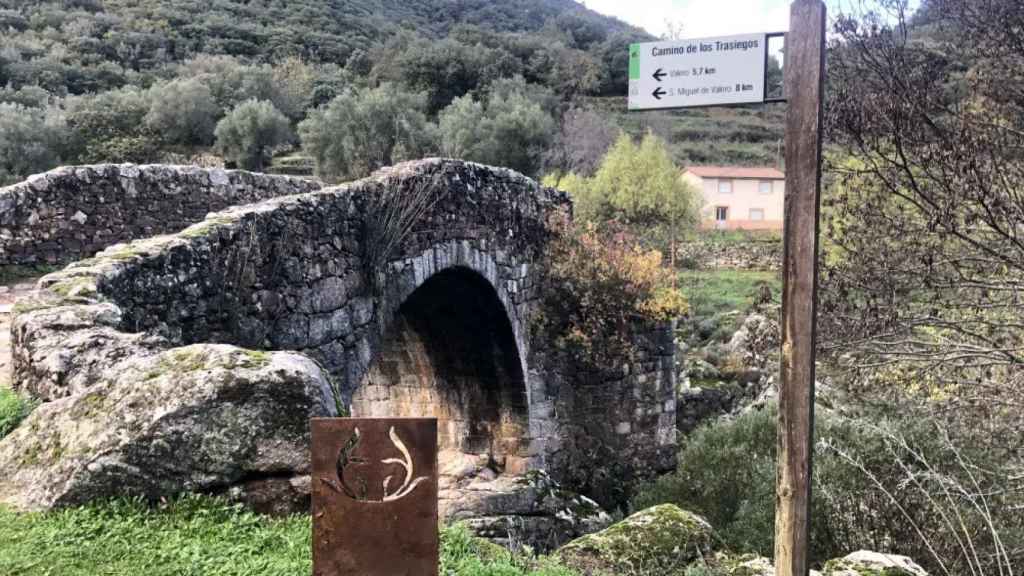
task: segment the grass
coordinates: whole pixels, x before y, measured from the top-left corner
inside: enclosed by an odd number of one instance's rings
[[[139,500],[122,500],[53,512],[17,514],[0,507],[0,574],[12,576],[92,576],[111,575],[142,576],[308,576],[312,571],[310,518],[306,515],[277,519],[260,516],[223,500],[199,496],[186,496],[153,509]],[[470,535],[464,527],[456,526],[442,529],[441,572],[444,576],[573,576],[572,572],[546,561],[527,561]]]
[[[768,285],[772,292],[773,300],[780,299],[781,279],[779,272],[721,269],[723,270],[684,271],[679,274],[680,287],[689,301],[691,308],[691,317],[701,319],[708,318],[736,311],[745,311],[756,301],[762,285]]]
[[[12,431],[31,411],[33,407],[32,403],[28,401],[12,390],[6,387],[7,382],[0,382],[0,438],[4,437]]]

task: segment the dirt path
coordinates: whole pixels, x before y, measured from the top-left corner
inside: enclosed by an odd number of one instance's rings
[[[28,278],[15,281],[9,284],[0,286],[0,386],[6,387],[10,385],[11,375],[10,325],[13,305],[16,300],[33,289],[38,278]]]

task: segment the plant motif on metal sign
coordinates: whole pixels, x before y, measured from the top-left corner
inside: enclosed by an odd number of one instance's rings
[[[389,437],[392,443],[403,458],[387,458],[379,461],[384,465],[400,465],[404,471],[404,478],[401,485],[392,491],[391,486],[394,474],[386,476],[382,482],[383,496],[380,500],[370,499],[367,481],[364,477],[355,472],[355,468],[366,466],[370,462],[365,458],[359,457],[355,453],[361,439],[361,433],[358,426],[339,451],[336,466],[336,471],[340,486],[331,479],[321,478],[320,480],[337,492],[342,493],[355,500],[375,503],[395,501],[409,494],[421,483],[429,479],[425,475],[414,479],[414,467],[410,452],[392,426],[389,431]]]

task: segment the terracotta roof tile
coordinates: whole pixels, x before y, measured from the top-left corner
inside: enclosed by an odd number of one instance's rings
[[[683,170],[703,178],[724,178],[747,179],[785,179],[784,173],[772,167],[749,167],[727,166],[691,166]]]

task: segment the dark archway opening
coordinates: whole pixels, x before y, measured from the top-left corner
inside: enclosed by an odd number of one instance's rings
[[[436,274],[414,291],[398,309],[381,343],[378,356],[353,396],[352,414],[363,417],[437,417],[441,470],[450,462],[485,459],[496,469],[521,471],[525,465],[528,447],[528,411],[525,381],[517,345],[506,311],[489,282],[475,272],[465,268],[452,268]]]

